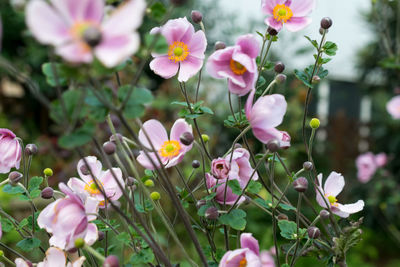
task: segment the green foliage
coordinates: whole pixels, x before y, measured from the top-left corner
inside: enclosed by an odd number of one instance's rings
[[[299,238],[304,238],[305,235],[307,230],[303,228],[299,228],[299,236],[297,236],[297,225],[295,222],[291,221],[284,220],[280,220],[278,223],[279,229],[280,227],[280,232],[281,236],[287,239],[291,240]]]
[[[228,185],[231,189],[234,194],[237,195],[241,195],[242,191],[242,189],[238,181],[239,180],[233,179],[235,180],[230,180],[228,181]]]
[[[123,114],[126,118],[131,119],[143,116],[145,111],[145,104],[150,103],[153,99],[152,93],[148,89],[135,87],[129,97],[123,110]],[[118,98],[121,103],[128,97],[128,93],[132,90],[132,85],[124,85],[118,89]]]
[[[63,122],[67,119],[68,120],[72,120],[76,118],[82,118],[85,114],[82,112],[78,113],[81,109],[83,97],[83,90],[68,90],[63,93],[61,97],[64,104],[66,114],[64,114],[64,109],[58,98],[51,103],[50,110],[50,116],[55,122],[59,123]]]
[[[175,101],[170,104],[183,106],[186,108],[181,109],[179,113],[177,114],[181,117],[182,117],[190,119],[194,119],[199,117],[205,114],[209,114],[212,115],[214,114],[212,110],[209,107],[203,106],[204,101],[199,101],[196,103],[190,103],[191,108],[192,112],[190,110],[187,106],[187,102],[183,102]]]
[[[71,149],[77,147],[82,146],[91,141],[96,129],[95,125],[93,122],[87,121],[84,125],[70,133],[62,136],[63,137],[59,138],[58,142],[60,146],[67,149]]]
[[[229,115],[228,117],[225,121],[224,119],[224,126],[230,128],[235,128],[242,129],[246,127],[249,123],[246,117],[244,109],[243,108],[242,112],[237,112],[233,115],[235,116]]]
[[[261,183],[257,182],[253,180],[251,180],[249,185],[246,191],[253,194],[257,194],[261,191],[262,187]]]
[[[8,218],[3,218],[2,216],[1,221],[2,231],[5,232],[9,232],[13,230],[14,229],[14,225],[12,223]]]
[[[42,242],[38,239],[34,237],[32,238],[26,238],[20,241],[16,244],[17,247],[24,251],[28,252],[33,250],[34,249],[39,247],[41,243]]]
[[[338,49],[337,45],[333,42],[329,41],[326,41],[322,49],[324,50],[322,50],[326,55],[331,56],[337,55],[336,54],[336,53]]]
[[[362,230],[361,231],[360,226],[362,223],[363,219],[362,217],[359,221],[355,222],[351,222],[351,224],[349,227],[345,227],[339,237],[335,237],[333,238],[333,242],[334,244],[333,249],[335,253],[335,262],[339,262],[340,260],[344,259],[348,250],[352,247],[358,244],[361,240]]]
[[[142,248],[140,251],[132,255],[132,257],[130,258],[128,266],[131,264],[133,265],[131,266],[135,266],[138,264],[144,264],[153,262],[155,257],[153,251],[150,249],[152,248]]]
[[[30,178],[29,182],[28,187],[29,192],[32,192],[34,190],[39,189],[39,188],[43,181],[43,177],[35,176],[31,178]]]
[[[151,17],[158,22],[161,22],[167,10],[164,4],[160,2],[155,2],[150,8],[150,17]]]
[[[303,71],[295,69],[294,71],[295,75],[299,80],[303,82],[304,85],[310,88],[313,88],[313,84],[311,83],[312,79],[312,77],[316,75],[321,79],[325,78],[328,74],[328,70],[326,70],[322,67],[319,68],[317,73],[313,73],[314,67],[314,65],[310,65]]]
[[[144,202],[144,206],[140,203],[135,203],[135,207],[138,211],[142,213],[147,213],[145,212],[150,211],[154,209],[154,207],[151,202],[150,200],[145,200]]]
[[[231,227],[236,230],[240,230],[242,231],[245,229],[246,225],[246,212],[240,209],[235,209],[230,212],[231,213],[221,215],[219,218],[219,222],[222,224],[227,225]]]
[[[23,193],[25,192],[23,188],[17,185],[18,186],[12,186],[9,184],[8,184],[3,187],[3,192],[10,194],[16,194]]]

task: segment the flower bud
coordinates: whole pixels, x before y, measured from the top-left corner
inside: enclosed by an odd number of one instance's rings
[[[53,176],[53,170],[50,168],[45,168],[43,172],[45,176],[49,176],[47,177]]]
[[[319,119],[315,118],[313,118],[310,122],[310,126],[312,129],[316,129],[319,128],[320,124],[320,123]]]
[[[237,143],[234,145],[234,149],[242,148],[242,145],[238,143]]]
[[[319,76],[315,75],[314,75],[312,79],[312,84],[318,84],[320,81],[321,80]]]
[[[276,36],[278,33],[278,31],[271,27],[268,27],[267,31],[269,35],[270,34],[272,36]]]
[[[74,243],[75,244],[75,248],[83,248],[85,244],[85,242],[83,238],[77,238]]]
[[[198,200],[196,204],[196,206],[198,209],[205,205],[206,204],[206,200],[202,199],[200,200]]]
[[[309,227],[307,230],[308,235],[310,239],[317,239],[320,235],[321,233],[319,228],[312,226],[313,227]]]
[[[176,6],[180,6],[186,4],[187,0],[170,0],[171,3]]]
[[[14,171],[10,173],[8,177],[9,181],[9,183],[13,186],[17,185],[21,180],[23,178],[23,174],[19,173],[21,172]]]
[[[0,257],[3,257],[4,255],[4,251],[2,250],[0,250]]]
[[[324,35],[323,34],[328,32],[329,31],[322,28],[319,28],[319,31],[320,35]]]
[[[117,133],[112,135],[111,135],[109,139],[109,141],[113,142],[114,143],[118,142],[115,140],[119,139],[121,143],[122,141],[123,143],[123,136],[121,134]]]
[[[101,43],[102,37],[101,31],[96,27],[89,27],[84,31],[83,35],[83,39],[87,45],[91,46],[89,47],[94,47]]]
[[[51,199],[53,197],[54,191],[51,187],[48,187],[44,188],[41,192],[41,197],[44,199]]]
[[[145,181],[144,184],[146,187],[154,187],[154,183],[152,179],[149,179]]]
[[[98,231],[98,241],[102,241],[104,239],[105,235],[106,234],[102,231]]]
[[[191,17],[193,22],[199,24],[201,21],[202,23],[203,16],[201,12],[196,10],[193,10],[191,13]]]
[[[114,142],[108,141],[103,144],[103,148],[104,152],[108,155],[112,155],[114,154],[116,150],[116,146]]]
[[[217,41],[215,44],[214,49],[217,50],[223,49],[226,48],[226,44],[225,43],[221,41]]]
[[[25,151],[26,155],[30,156],[33,155],[37,154],[38,150],[37,146],[34,144],[27,144],[25,148]]]
[[[105,260],[103,264],[103,267],[118,267],[120,266],[118,258],[114,255],[109,255],[111,256],[108,256]]]
[[[155,191],[151,193],[150,196],[154,201],[159,200],[161,197],[160,193],[156,191]]]
[[[321,210],[319,214],[320,217],[325,220],[329,218],[330,217],[330,213],[326,210]],[[319,194],[319,192],[316,193]]]
[[[332,19],[328,17],[325,17],[321,19],[321,24],[320,22],[321,28],[326,30],[330,28],[331,27],[333,23]]]
[[[200,163],[198,160],[193,160],[192,163],[192,167],[195,169],[199,168],[201,164]]]
[[[308,161],[307,161],[303,163],[303,166],[304,170],[311,171],[313,169],[313,165],[312,162]]]
[[[180,137],[180,139],[181,143],[187,146],[191,145],[193,143],[194,139],[193,134],[189,132],[184,132]]]
[[[133,186],[134,185],[136,180],[132,177],[128,177],[126,181],[126,185],[129,186]]]
[[[89,175],[90,173],[90,172],[86,165],[82,165],[80,168],[80,172],[81,171],[83,175]]]
[[[282,74],[278,74],[275,78],[276,83],[279,84],[283,84],[286,80],[287,79],[286,75]]]
[[[288,220],[288,216],[285,214],[282,213],[278,215],[277,218],[279,220]]]
[[[305,192],[307,190],[308,186],[308,181],[307,179],[303,177],[300,177],[296,179],[292,184],[295,190],[299,192]]]
[[[209,140],[209,136],[206,134],[202,134],[201,136],[203,141],[206,142],[210,141]]]
[[[285,67],[285,65],[281,62],[277,62],[274,67],[275,72],[278,73],[282,73],[284,71]]]
[[[215,207],[211,207],[207,209],[205,213],[205,217],[208,219],[213,220],[217,219],[219,216],[218,209]]]
[[[278,140],[277,139],[273,139],[269,141],[266,146],[269,151],[273,152],[277,152],[280,148],[280,144]]]

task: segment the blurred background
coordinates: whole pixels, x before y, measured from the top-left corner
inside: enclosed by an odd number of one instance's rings
[[[328,16],[334,20],[326,39],[336,43],[339,49],[336,56],[325,67],[330,73],[313,91],[309,116],[320,118],[321,126],[317,133],[314,159],[319,172],[326,176],[332,171],[343,173],[347,185],[338,200],[347,204],[363,198],[366,202],[366,209],[351,218],[364,217],[363,232],[363,241],[349,253],[348,266],[400,266],[400,219],[399,215],[400,147],[400,122],[393,119],[386,110],[386,103],[394,96],[400,92],[400,50],[400,1],[378,0],[318,0],[316,10],[312,13],[313,23],[305,30],[295,33],[283,31],[278,35],[279,40],[272,45],[269,62],[282,61],[286,67],[284,72],[288,77],[286,84],[278,87],[274,92],[284,94],[289,104],[288,111],[281,129],[287,131],[292,136],[292,147],[282,153],[293,172],[299,170],[306,158],[301,132],[301,123],[307,89],[293,74],[294,69],[303,69],[314,62],[313,49],[303,35],[320,40],[319,30],[321,18]],[[31,171],[32,175],[40,175],[44,168],[51,167],[55,174],[49,182],[53,185],[77,175],[75,167],[79,156],[57,146],[57,139],[61,130],[51,119],[48,111],[28,90],[29,84],[24,77],[29,75],[42,93],[52,100],[56,98],[55,90],[47,84],[41,69],[42,64],[48,61],[49,48],[40,45],[29,35],[24,22],[24,12],[25,0],[0,0],[0,13],[3,24],[0,58],[0,128],[9,128],[27,143],[36,143],[39,148],[39,155],[34,158]],[[208,42],[208,55],[213,52],[215,41],[222,41],[231,46],[239,35],[247,33],[265,32],[264,16],[260,8],[260,0],[193,0],[174,9],[172,17],[190,16],[190,10],[195,9],[203,13]],[[230,115],[225,81],[212,79],[205,73],[200,89],[200,96],[216,115],[200,118],[200,128],[211,137],[209,146],[214,157],[222,156],[238,133],[236,129],[224,127],[223,121]],[[140,82],[153,91],[156,100],[147,109],[144,120],[154,118],[171,125],[178,116],[179,106],[169,105],[173,101],[182,101],[176,80],[163,80],[147,69]],[[356,156],[369,151],[377,154],[383,152],[388,155],[388,164],[383,168],[379,169],[368,183],[362,183],[357,179]],[[252,232],[261,242],[263,248],[268,249],[273,245],[270,218],[249,206],[249,222],[246,231]],[[0,192],[0,201],[3,208],[14,212],[18,218],[30,208]],[[153,27],[158,26],[159,20],[149,15],[141,28],[142,40],[146,40],[147,33]],[[12,231],[5,234],[2,241],[12,246],[18,239],[18,235]],[[111,133],[105,125],[99,125],[99,140],[106,141]],[[317,266],[322,263],[313,258],[299,260],[298,266]],[[193,150],[186,159],[187,173],[191,172],[190,161],[199,157]],[[261,152],[262,146],[250,135],[251,145]],[[273,79],[275,73],[271,70],[264,75],[268,83]],[[194,94],[196,79],[188,84],[190,92]],[[127,71],[121,74],[121,78],[128,81],[132,75]],[[132,62],[138,62],[144,54],[140,50]],[[171,4],[167,1],[150,1],[160,3],[167,8]],[[289,198],[295,200],[295,191],[289,193]],[[109,87],[116,87],[115,81],[109,81]],[[89,147],[84,147],[89,155],[93,150]],[[15,69],[10,69],[6,62],[11,62]],[[281,176],[285,177],[283,170],[277,169]]]

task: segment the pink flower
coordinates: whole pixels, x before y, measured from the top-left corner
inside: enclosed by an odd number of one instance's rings
[[[267,251],[265,250],[260,253],[260,256],[262,267],[275,267],[274,257],[272,256],[274,255],[271,251]]]
[[[229,154],[224,158],[219,158],[212,161],[212,169],[211,171],[213,175],[207,173],[206,176],[207,188],[209,189],[213,188],[213,189],[217,194],[215,200],[219,203],[223,204],[225,196],[225,185],[227,181],[235,179],[238,180],[240,186],[243,188],[245,187],[254,171],[249,161],[250,155],[246,149],[242,148],[236,148],[233,153],[231,165],[230,163],[231,154]],[[233,193],[229,186],[227,186],[225,204],[233,205],[236,201],[239,196]],[[255,172],[251,180],[257,180],[258,178],[257,172]],[[238,202],[240,204],[246,199],[242,196]]]
[[[212,77],[222,79],[228,79],[228,87],[231,93],[241,96],[246,95],[250,90],[254,89],[256,80],[258,75],[256,60],[260,50],[259,44],[255,36],[250,34],[239,37],[235,45],[236,46],[227,47],[223,49],[215,51],[209,58],[207,62],[207,71]]]
[[[265,23],[275,29],[275,30],[280,31],[284,24],[289,31],[294,32],[298,31],[308,26],[311,22],[311,18],[307,16],[312,12],[312,10],[315,8],[316,2],[315,0],[262,0],[262,10],[264,14],[269,16],[265,19]]]
[[[270,140],[275,139],[279,140],[281,148],[286,148],[290,147],[290,142],[291,138],[287,132],[277,130],[275,127],[279,126],[282,122],[285,114],[286,113],[287,103],[283,95],[279,94],[266,95],[261,97],[253,104],[255,90],[252,90],[247,100],[245,108],[246,116],[252,128],[254,136],[263,143],[267,144]]]
[[[259,250],[259,245],[257,240],[249,233],[242,233],[240,237],[241,248],[239,249],[227,251],[222,258],[219,264],[219,267],[264,267],[261,261]]]
[[[387,102],[386,107],[386,108],[388,112],[393,118],[394,119],[400,119],[400,95],[394,97],[389,101]]]
[[[49,247],[46,252],[46,256],[43,261],[37,264],[37,267],[80,267],[82,266],[84,261],[85,261],[85,257],[83,256],[80,257],[73,262],[72,263],[68,262],[67,264],[67,258],[64,251],[56,247]],[[33,265],[30,265],[24,260],[18,257],[15,261],[16,267],[30,267]]]
[[[383,167],[387,164],[388,160],[388,158],[386,154],[382,152],[376,155],[375,156],[375,160],[378,167]]]
[[[67,187],[64,183],[60,183],[59,187],[62,192],[66,194],[65,198],[56,200],[47,206],[39,215],[37,221],[40,228],[44,228],[47,232],[53,234],[49,241],[50,245],[59,247],[59,248],[67,250],[74,248],[74,243],[77,238],[83,238],[86,244],[91,245],[97,240],[98,236],[97,228],[95,224],[89,222],[96,219],[97,215],[93,215],[98,212],[98,201],[88,196],[85,203]]]
[[[357,176],[360,182],[365,183],[367,183],[373,176],[376,172],[378,168],[380,168],[386,165],[387,163],[387,155],[384,153],[380,153],[376,155],[375,156],[372,152],[368,152],[358,156],[356,160],[356,164],[358,172],[357,171]]]
[[[42,0],[33,0],[27,5],[26,14],[26,21],[29,28],[32,33],[37,40],[42,43],[52,45],[56,47],[56,53],[61,56],[66,60],[73,63],[88,63],[92,62],[94,56],[100,60],[106,67],[114,67],[138,50],[140,42],[138,33],[134,32],[141,24],[146,5],[145,0],[132,0],[127,2],[109,16],[108,20],[104,20],[104,0],[51,0],[51,5]]]
[[[72,178],[68,181],[68,185],[75,193],[82,194],[88,197],[92,197],[98,200],[101,208],[105,208],[105,200],[104,196],[96,185],[90,173],[87,169],[85,163],[82,158],[78,163],[77,168],[79,175],[81,179],[76,178]],[[111,201],[116,201],[122,196],[122,192],[117,182],[114,178],[110,170],[102,171],[102,165],[100,161],[94,156],[88,156],[86,160],[92,172],[95,177],[97,182]],[[123,186],[125,185],[124,181],[122,177],[122,171],[118,168],[112,168],[113,171],[120,184]]]
[[[21,159],[22,151],[21,146],[14,133],[8,129],[0,128],[0,173],[8,173],[12,167],[19,169]]]
[[[169,139],[165,129],[159,121],[153,119],[145,122],[139,132],[139,140],[149,152],[147,153],[156,165],[156,167],[142,150],[137,158],[137,160],[144,168],[152,170],[160,167],[156,154],[157,151],[163,165],[167,168],[175,166],[183,160],[185,153],[191,150],[192,144],[188,146],[184,145],[180,140],[181,135],[186,132],[192,133],[192,126],[187,123],[184,119],[178,119],[172,127]],[[152,149],[151,143],[154,147],[155,153]],[[148,135],[150,142],[149,141],[146,134]]]
[[[152,54],[154,58],[150,63],[150,68],[158,75],[166,79],[168,79],[174,76],[179,72],[178,77],[178,81],[185,82],[192,77],[202,68],[207,42],[204,32],[199,30],[196,33],[193,26],[185,17],[183,18],[169,20],[164,26],[153,28],[150,33],[155,34],[159,33],[164,36],[169,46],[168,53],[166,54]]]
[[[338,202],[336,198],[339,193],[343,190],[345,184],[344,177],[340,174],[332,171],[325,182],[324,188],[322,188],[322,174],[318,174],[319,189],[324,196],[326,203],[323,198],[318,190],[316,190],[316,199],[319,205],[324,208],[327,208],[326,202],[329,204],[331,209],[333,213],[341,217],[346,218],[351,214],[358,212],[362,210],[364,206],[364,201],[359,199],[356,203],[350,204],[346,204],[344,205]]]

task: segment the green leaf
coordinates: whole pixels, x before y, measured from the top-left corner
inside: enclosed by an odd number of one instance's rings
[[[135,203],[135,207],[139,212],[144,213],[148,211],[150,211],[154,209],[154,208],[150,200],[145,200],[144,204],[144,208],[143,205],[140,203]]]
[[[253,194],[257,194],[261,191],[262,187],[262,185],[258,182],[252,180],[249,185],[246,191],[251,193]]]
[[[42,71],[45,76],[46,76],[46,80],[49,85],[54,87],[59,86],[63,86],[67,85],[67,79],[65,74],[66,74],[62,64],[58,63],[44,63],[42,66]]]
[[[304,71],[299,70],[295,69],[294,72],[295,76],[301,81],[302,81],[304,85],[310,88],[312,88],[313,87],[311,83],[309,82],[310,78]]]
[[[281,203],[280,205],[279,203],[279,207],[280,207],[284,210],[289,211],[291,210],[296,211],[296,208],[290,205],[285,204]]]
[[[280,227],[281,233],[280,231],[281,236],[287,239],[294,240],[292,239],[297,239],[297,225],[295,222],[291,221],[284,220],[280,220],[278,223],[279,229]],[[300,228],[299,229],[299,237],[302,238],[303,238],[306,232],[306,229]]]
[[[39,189],[34,189],[34,191],[33,189],[31,193],[30,191],[30,195],[32,199],[39,197],[41,193],[41,190]]]
[[[80,118],[84,117],[84,112],[83,114],[84,109],[81,109],[82,113],[80,114],[75,114],[79,104],[83,93],[81,90],[67,90],[62,94],[62,98],[65,106],[67,118],[72,119],[73,114],[74,115],[78,115],[79,119]],[[53,101],[50,106],[50,117],[57,123],[65,120],[65,115],[62,107],[58,98],[57,100]]]
[[[34,177],[33,177],[29,180],[28,189],[30,193],[32,191],[39,188],[43,181],[43,177],[36,176]]]
[[[209,202],[199,208],[197,212],[198,215],[202,217],[206,216],[205,215],[206,210],[214,205],[210,202]]]
[[[228,225],[234,229],[243,231],[245,229],[246,225],[246,212],[240,209],[235,209],[230,212],[231,213],[225,214],[219,217],[219,221],[221,224]]]
[[[18,226],[18,229],[21,229],[29,224],[29,222],[27,218],[23,218],[25,219],[21,220]]]
[[[83,126],[75,130],[71,133],[64,135],[58,140],[58,144],[62,147],[67,149],[71,149],[80,146],[82,146],[89,142],[92,138],[95,132],[95,125],[91,122],[86,122]]]
[[[18,242],[16,245],[18,247],[22,250],[28,252],[33,250],[34,249],[39,247],[41,243],[42,242],[38,239],[34,237],[32,238],[26,238]]]
[[[237,195],[241,195],[242,191],[242,188],[241,188],[239,183],[238,180],[234,179],[235,180],[230,180],[228,181],[228,185],[231,189],[234,194]]]
[[[328,41],[324,44],[323,49],[324,53],[330,56],[332,56],[336,55],[336,53],[338,49],[337,45],[335,43]]]
[[[94,94],[91,90],[89,90],[85,98],[85,102],[87,105],[87,113],[89,117],[93,119],[97,122],[103,122],[108,113],[108,109]],[[113,99],[112,94],[112,92],[110,88],[105,87],[101,89],[101,93],[107,102],[108,103],[112,103]]]
[[[130,259],[129,263],[135,266],[139,264],[143,264],[150,263],[154,261],[155,257],[151,249],[149,248],[144,248],[146,249],[142,249],[137,253],[133,254],[131,258]]]
[[[215,192],[211,193],[202,198],[204,200],[208,201],[214,199],[217,194],[218,193]]]
[[[312,40],[310,37],[306,36],[303,36],[318,50],[319,49],[318,42],[316,40]]]
[[[10,194],[14,194],[23,193],[25,192],[23,188],[19,186],[12,186],[9,184],[8,184],[3,187],[3,192]]]
[[[116,239],[127,245],[129,245],[131,241],[131,239],[130,235],[126,232],[122,232],[116,236]]]
[[[157,22],[161,22],[167,10],[163,3],[159,2],[155,2],[150,8],[150,16],[156,20]]]
[[[135,87],[133,90],[124,108],[123,113],[126,118],[131,119],[143,116],[145,111],[145,104],[151,102],[153,99],[152,92],[147,89],[143,88],[139,88]],[[118,89],[118,98],[122,104],[128,96],[128,92],[133,88],[129,85],[125,85]]]
[[[1,224],[3,233],[4,232],[9,232],[13,230],[14,229],[14,225],[13,224],[9,219],[5,218],[1,218]]]
[[[212,110],[210,108],[203,106],[199,108],[201,112],[202,111],[204,113],[210,114],[213,115],[214,114]]]

